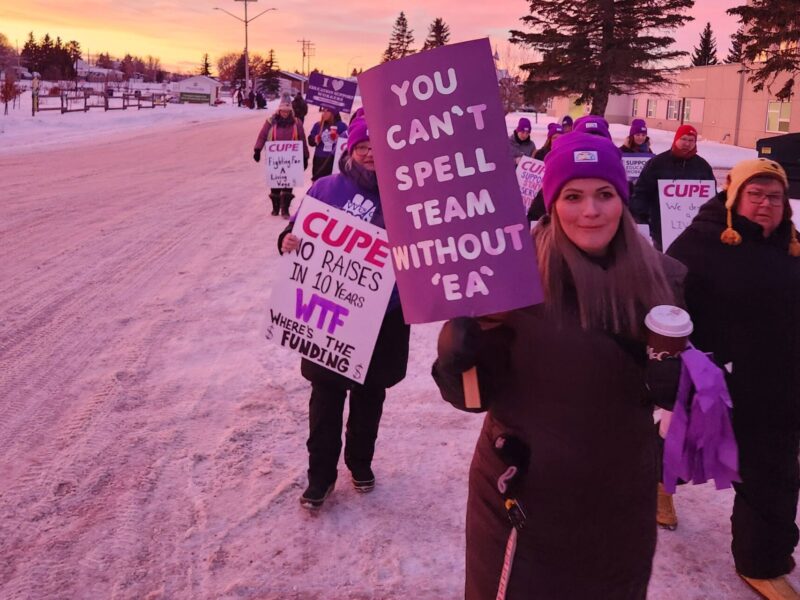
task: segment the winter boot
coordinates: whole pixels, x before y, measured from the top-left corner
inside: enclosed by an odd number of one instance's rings
[[[272,210],[271,215],[276,217],[279,213],[280,203],[280,195],[271,193],[269,196],[272,203]]]
[[[316,510],[321,507],[334,488],[335,482],[328,485],[320,485],[310,482],[300,499],[300,503],[303,508],[310,510]]]
[[[359,469],[352,471],[352,482],[355,490],[361,493],[369,493],[375,488],[375,478],[371,469],[367,467],[364,469]]]
[[[738,575],[755,591],[768,600],[796,600],[800,599],[800,595],[791,585],[785,577],[779,577],[771,579],[756,579],[747,577],[740,574]]]
[[[282,193],[280,199],[280,212],[281,216],[287,219],[289,218],[289,208],[294,197],[292,193]]]
[[[659,526],[668,530],[676,530],[678,523],[677,516],[674,506],[672,494],[667,493],[662,483],[659,482],[657,494],[657,512],[656,519]]]

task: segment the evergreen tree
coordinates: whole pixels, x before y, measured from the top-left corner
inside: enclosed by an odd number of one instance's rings
[[[742,45],[743,29],[741,26],[731,37],[731,46],[727,57],[725,60],[726,63],[742,63]]]
[[[750,0],[748,3],[728,10],[728,14],[738,15],[743,28],[741,39],[741,54],[744,70],[748,72],[748,81],[753,84],[753,91],[761,91],[766,86],[771,93],[771,86],[782,73],[788,75],[786,82],[775,94],[776,99],[789,101],[794,93],[795,78],[800,76],[800,11],[795,0]]]
[[[16,52],[9,42],[7,37],[4,34],[0,33],[0,71],[11,65],[15,65],[17,60],[17,56]]]
[[[211,66],[209,60],[209,56],[207,53],[203,55],[203,61],[200,70],[199,74],[201,75],[211,77]]]
[[[388,47],[385,51],[381,62],[386,62],[405,57],[415,52],[411,47],[414,41],[413,34],[413,30],[408,29],[408,23],[405,14],[401,12],[394,24]]]
[[[351,72],[351,77],[356,77],[358,74],[358,69],[355,67],[354,67]]]
[[[693,0],[564,0],[528,0],[530,14],[521,18],[530,32],[511,31],[511,41],[528,47],[540,53],[540,60],[519,66],[528,75],[524,85],[526,99],[577,94],[579,104],[592,103],[591,114],[604,115],[609,96],[669,83],[676,68],[663,66],[664,60],[673,62],[689,53],[670,49],[675,40],[665,34],[665,30],[677,28],[693,18],[684,12],[693,6]]]
[[[270,94],[277,94],[280,89],[280,83],[279,79],[280,73],[278,63],[273,49],[270,50],[265,60],[264,58],[259,74],[263,81],[262,90]]]
[[[717,51],[716,42],[712,32],[710,21],[707,24],[701,33],[699,46],[695,47],[691,59],[692,66],[700,66],[713,65],[718,63],[716,55]]]
[[[442,18],[436,17],[429,28],[428,36],[423,45],[422,50],[427,50],[445,45],[449,42],[450,34],[449,26],[444,22]]]

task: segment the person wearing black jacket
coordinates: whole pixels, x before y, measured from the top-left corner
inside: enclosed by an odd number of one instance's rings
[[[299,90],[292,102],[292,108],[294,112],[296,117],[303,123],[304,119],[308,112],[308,105],[302,96],[302,94]]]
[[[634,187],[630,208],[635,219],[640,223],[649,224],[651,237],[656,248],[662,251],[661,218],[658,181],[663,180],[715,180],[713,170],[707,161],[697,154],[697,131],[693,126],[684,124],[680,126],[676,132],[671,149],[652,158],[644,167]]]
[[[547,157],[543,185],[547,214],[533,230],[546,302],[477,320],[463,317],[446,322],[439,337],[438,358],[431,371],[444,399],[462,410],[487,410],[470,468],[466,521],[466,599],[546,600],[642,600],[646,598],[656,540],[656,466],[652,414],[654,402],[671,410],[680,369],[672,370],[672,377],[650,377],[649,370],[668,368],[670,363],[646,360],[644,316],[655,305],[681,303],[680,283],[686,271],[681,264],[656,251],[639,235],[625,204],[630,193],[619,150],[607,138],[574,132],[557,139]],[[465,407],[463,373],[476,367],[482,408]]]
[[[675,241],[666,252],[688,267],[685,297],[695,328],[691,338],[697,349],[713,353],[714,360],[727,368],[726,377],[733,405],[733,425],[739,451],[741,483],[733,483],[736,492],[732,516],[732,551],[738,575],[766,598],[798,598],[784,577],[795,565],[792,555],[799,539],[795,521],[800,485],[798,458],[800,434],[800,246],[791,219],[786,172],[774,161],[761,158],[740,162],[730,172],[725,190],[703,205],[690,226]]]

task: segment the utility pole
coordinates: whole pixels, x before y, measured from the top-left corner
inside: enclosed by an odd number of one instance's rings
[[[310,59],[315,53],[315,46],[310,40],[303,39],[297,40],[302,46],[302,59],[301,70],[303,75],[307,75],[310,74]]]
[[[214,10],[218,10],[223,12],[244,23],[245,29],[245,44],[244,53],[246,89],[250,87],[249,59],[248,44],[248,24],[260,16],[267,12],[277,10],[277,8],[269,8],[264,10],[253,17],[248,19],[247,12],[247,8],[248,2],[256,2],[259,0],[235,0],[235,1],[244,3],[244,19],[237,16],[222,8],[214,7]]]

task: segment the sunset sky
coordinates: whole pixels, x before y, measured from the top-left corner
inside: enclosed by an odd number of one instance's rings
[[[301,39],[310,39],[316,47],[310,64],[331,74],[348,75],[354,67],[366,69],[376,64],[387,45],[392,26],[401,9],[405,11],[415,38],[415,47],[421,46],[431,21],[441,16],[450,27],[452,42],[489,36],[507,61],[519,60],[520,50],[506,50],[509,29],[521,27],[520,18],[527,13],[529,3],[525,0],[406,0],[402,3],[373,0],[341,0],[334,2],[315,0],[293,0],[286,2],[259,0],[248,5],[249,18],[272,6],[278,9],[256,19],[249,26],[249,51],[264,54],[274,47],[280,67],[289,70],[301,68]],[[190,72],[199,68],[203,54],[208,52],[213,65],[219,55],[231,51],[242,51],[244,44],[244,24],[213,8],[217,6],[243,17],[243,3],[232,0],[9,0],[0,0],[0,31],[21,48],[30,30],[39,38],[45,33],[79,41],[84,53],[108,52],[117,57],[126,54],[158,56],[165,69]],[[717,41],[720,61],[727,55],[730,35],[737,29],[736,19],[725,14],[726,9],[745,2],[741,0],[696,0],[692,14],[696,19],[674,34],[681,49],[691,51],[697,43],[701,29],[710,20]]]

